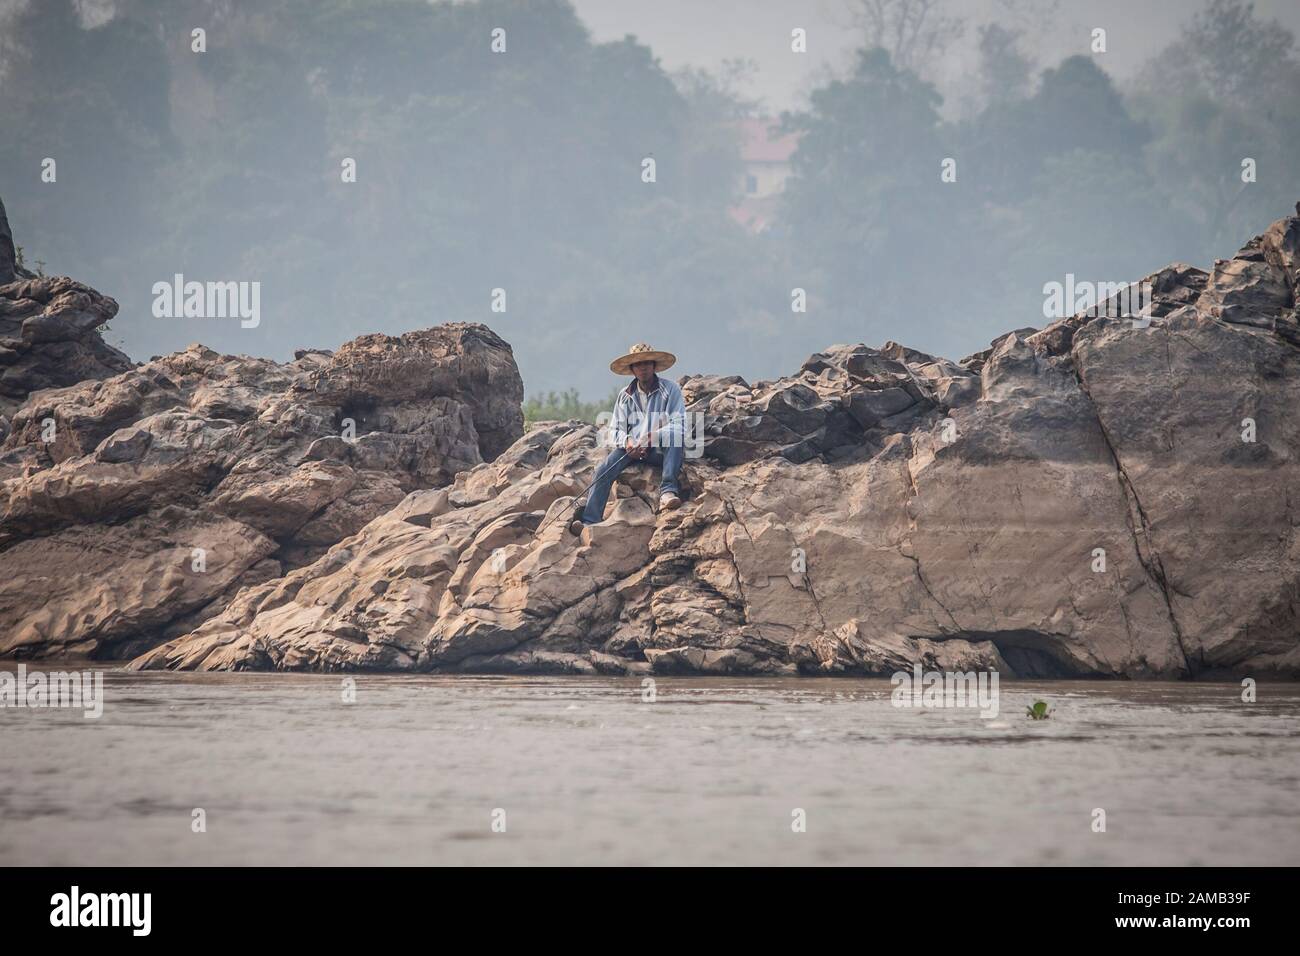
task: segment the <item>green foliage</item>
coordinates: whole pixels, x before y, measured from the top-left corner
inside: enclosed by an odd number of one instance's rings
[[[1027,715],[1030,719],[1037,720],[1043,720],[1048,719],[1053,711],[1049,707],[1046,701],[1036,700],[1032,706],[1027,707]]]
[[[615,389],[605,401],[584,402],[580,398],[579,391],[574,387],[559,393],[553,391],[532,396],[524,402],[523,408],[526,425],[541,421],[560,421],[574,419],[589,422],[594,424],[601,413],[611,413],[619,389]]]

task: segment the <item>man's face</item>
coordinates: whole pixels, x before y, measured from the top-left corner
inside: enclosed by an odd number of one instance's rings
[[[654,361],[644,361],[631,364],[631,370],[640,385],[649,385],[653,380],[655,374],[656,364]]]

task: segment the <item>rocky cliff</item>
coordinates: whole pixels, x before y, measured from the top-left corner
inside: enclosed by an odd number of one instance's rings
[[[751,384],[733,376],[683,379],[690,410],[704,414],[710,440],[705,456],[688,464],[689,499],[680,510],[656,516],[648,475],[629,471],[603,523],[571,537],[563,519],[601,456],[595,428],[574,422],[536,426],[495,459],[460,472],[451,486],[399,495],[391,457],[372,461],[371,478],[395,505],[356,530],[332,521],[339,540],[309,564],[240,589],[219,614],[131,663],[136,668],[751,673],[887,673],[917,661],[944,667],[994,666],[1016,675],[1164,677],[1300,675],[1297,517],[1291,498],[1298,476],[1300,216],[1279,221],[1209,273],[1179,263],[1149,277],[1156,296],[1151,321],[1083,315],[1001,336],[985,351],[956,363],[901,347],[836,346],[813,356],[788,378]],[[78,487],[103,487],[95,505],[142,482],[95,478],[107,468],[148,470],[147,452],[191,428],[182,410],[175,425],[122,429],[92,400],[107,384],[80,387],[64,415],[87,423],[56,451],[60,462],[8,483],[7,534],[25,535],[26,554],[2,556],[16,573],[55,549],[56,533],[34,540],[33,531],[78,521]],[[264,517],[292,507],[317,480],[269,478],[256,448],[244,456],[244,481],[204,486],[177,451],[168,485],[207,487],[205,521],[233,522],[222,541],[248,535],[240,565],[254,568],[280,545],[307,558],[329,536],[311,533],[338,483],[290,520],[268,527]],[[185,558],[146,538],[159,519],[141,516],[127,538],[153,571],[101,578],[101,589],[196,588]],[[69,646],[104,625],[65,610],[56,620],[8,590],[4,614],[18,616],[26,646]],[[243,415],[302,447],[310,416],[272,402]],[[47,399],[29,405],[14,421],[23,437],[55,406]],[[177,515],[168,539],[195,540],[195,517]],[[172,363],[219,361],[187,352],[152,367],[173,380]],[[326,455],[291,466],[311,475],[335,466]],[[229,594],[246,570],[209,591]]]

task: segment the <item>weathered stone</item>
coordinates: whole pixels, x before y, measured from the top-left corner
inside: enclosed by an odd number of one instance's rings
[[[0,278],[0,414],[11,416],[31,394],[46,389],[62,388],[89,379],[104,379],[133,368],[128,356],[104,342],[97,329],[116,315],[118,303],[67,277],[31,277],[7,282]],[[4,250],[0,248],[0,274],[3,270]],[[0,234],[0,247],[5,243]]]
[[[621,477],[603,521],[570,536],[565,518],[605,453],[591,424],[545,422],[446,484],[433,419],[479,425],[475,406],[444,385],[423,399],[402,391],[439,350],[415,340],[410,358],[386,339],[370,355],[316,356],[264,396],[197,374],[222,358],[184,352],[123,380],[77,386],[46,409],[68,433],[37,448],[33,401],[17,414],[0,466],[13,474],[4,533],[31,567],[53,567],[68,551],[43,562],[41,533],[62,549],[98,508],[141,521],[166,486],[171,529],[227,521],[228,577],[205,589],[171,573],[168,595],[204,620],[132,661],[132,668],[738,674],[887,674],[914,666],[1038,677],[1300,676],[1300,548],[1289,490],[1298,484],[1300,354],[1285,322],[1294,314],[1297,217],[1277,224],[1211,275],[1178,263],[1148,277],[1155,294],[1150,323],[1083,315],[998,336],[988,349],[957,364],[895,344],[831,346],[776,382],[703,375],[682,380],[688,408],[705,418],[706,454],[689,462],[689,489],[681,509],[657,514],[653,473],[634,468]],[[23,578],[0,597],[26,614],[23,648],[51,646],[119,653],[131,641],[118,618],[95,617],[93,641],[76,625],[90,611],[62,594],[53,617],[36,616],[24,594],[47,585]],[[333,441],[343,410],[385,427],[355,445]],[[205,405],[230,417],[212,419],[193,411],[194,376],[204,379]],[[164,573],[147,562],[164,546],[146,540],[132,575]],[[148,620],[156,596],[142,590],[127,615]],[[357,385],[370,367],[384,384],[386,402]],[[295,449],[287,457],[274,442],[245,444],[264,427]]]
[[[500,457],[459,477],[449,498],[418,492],[347,540],[347,560],[324,560],[242,593],[221,616],[133,662],[141,668],[387,668],[626,673],[888,673],[911,665],[1035,676],[1173,677],[1300,673],[1300,554],[1288,489],[1296,485],[1300,351],[1264,323],[1227,322],[1211,309],[1245,271],[1220,268],[1213,283],[1199,270],[1176,264],[1149,278],[1155,291],[1152,324],[1078,315],[1043,329],[1007,332],[976,358],[957,364],[898,346],[837,346],[814,355],[791,378],[751,385],[735,377],[700,376],[682,381],[689,408],[706,416],[707,457],[691,463],[695,486],[680,510],[656,516],[648,476],[631,472],[601,523],[571,538],[560,521],[602,457],[592,426],[555,422],[531,432]],[[1287,220],[1258,243],[1277,262],[1294,262],[1295,221]],[[1273,309],[1282,299],[1247,277],[1238,306]],[[1258,423],[1256,442],[1241,441],[1246,417]]]
[[[17,262],[16,249],[11,229],[2,200],[0,200],[0,285],[5,285],[19,278],[26,278],[26,275],[19,275],[19,268]]]
[[[108,378],[36,393],[15,411],[0,453],[0,655],[45,656],[73,652],[105,657],[132,655],[197,626],[231,604],[239,587],[260,584],[328,554],[332,546],[398,505],[410,493],[445,485],[522,431],[522,385],[508,346],[483,326],[452,324],[398,337],[364,336],[332,353],[309,351],[285,366],[265,359],[224,356],[198,345]],[[93,301],[96,294],[66,280],[13,284],[25,301],[55,303],[74,297]],[[363,637],[335,629],[341,655]],[[33,356],[58,345],[47,342],[32,345]],[[62,564],[75,564],[75,574],[59,575]],[[101,560],[77,560],[76,555],[104,555]]]

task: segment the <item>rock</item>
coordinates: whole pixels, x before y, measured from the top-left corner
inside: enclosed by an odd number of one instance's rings
[[[2,200],[0,200],[0,286],[10,283],[19,278],[27,278],[27,275],[19,275],[19,268],[17,262],[16,248],[7,215]]]
[[[508,345],[482,325],[453,324],[400,336],[366,335],[332,352],[301,349],[290,363],[220,355],[199,345],[134,367],[96,334],[117,304],[64,277],[0,285],[0,517],[0,656],[132,658],[132,668],[471,671],[583,674],[888,674],[914,665],[1038,677],[1300,676],[1297,520],[1290,501],[1300,430],[1291,412],[1300,397],[1300,216],[1280,220],[1209,273],[1178,262],[1146,278],[1154,293],[1151,324],[1083,314],[998,336],[988,348],[957,363],[896,344],[830,346],[774,382],[713,375],[682,378],[684,396],[708,443],[686,466],[682,508],[657,514],[654,475],[637,467],[620,476],[603,522],[570,536],[565,520],[604,454],[595,427],[576,421],[521,426],[522,385]]]
[[[1290,491],[1298,482],[1300,351],[1276,324],[1288,303],[1276,275],[1295,261],[1297,220],[1284,220],[1246,250],[1242,265],[1206,273],[1178,263],[1149,277],[1155,293],[1152,324],[1082,315],[1001,335],[985,351],[958,364],[899,346],[836,346],[812,356],[792,376],[751,385],[738,377],[698,376],[681,380],[689,409],[704,416],[705,455],[689,462],[691,491],[680,510],[656,514],[650,477],[636,470],[621,477],[603,522],[570,537],[562,521],[603,455],[592,425],[546,422],[442,491],[415,491],[313,563],[239,593],[219,615],[131,662],[134,668],[761,674],[885,674],[914,665],[1039,677],[1300,676],[1300,555]],[[1254,443],[1241,440],[1245,417],[1258,426]]]
[[[107,344],[96,330],[117,313],[117,302],[67,277],[42,277],[0,284],[0,414],[12,416],[29,395],[42,390],[66,387],[87,380],[101,380],[131,369],[134,365],[125,354]]]
[[[805,669],[830,674],[862,672],[880,674],[909,670],[918,663],[926,669],[946,671],[967,671],[996,670],[1003,673],[1014,673],[993,642],[988,640],[970,641],[955,638],[939,641],[873,633],[873,629],[856,619],[850,619],[830,633],[820,635],[806,642],[796,642],[791,649],[792,655]]]
[[[366,335],[331,353],[308,351],[291,363],[224,355],[198,345],[117,374],[36,392],[15,410],[0,449],[0,583],[0,656],[38,657],[74,653],[103,658],[132,656],[170,637],[191,631],[232,603],[238,592],[339,552],[333,546],[416,492],[443,487],[522,435],[522,385],[509,346],[482,325],[455,323],[397,337]],[[74,307],[93,316],[103,298],[66,278],[11,284],[0,291],[44,308],[32,315],[68,317]],[[61,341],[32,338],[29,353],[36,368]]]
[[[697,377],[683,379],[682,387],[689,412],[705,414],[709,423],[706,456],[727,467],[778,455],[796,463],[861,448],[877,432],[887,433],[906,419],[919,418],[929,412],[962,404],[975,398],[975,377],[965,368],[889,343],[881,351],[862,345],[836,346],[808,358],[796,376],[750,386],[738,378]]]
[[[73,385],[85,379],[103,379],[130,369],[133,364],[126,355],[104,342],[98,330],[118,312],[116,301],[66,277],[37,277],[17,264],[16,248],[2,201],[0,201],[0,443],[10,431],[6,421],[30,394],[39,390]]]
[[[1196,301],[1196,308],[1226,322],[1276,331],[1279,323],[1295,328],[1295,310],[1300,282],[1300,228],[1296,218],[1290,217],[1274,223],[1265,233],[1250,240],[1232,259],[1217,261],[1202,294]]]
[[[98,525],[90,529],[72,528],[18,543],[0,555],[0,620],[15,623],[4,631],[0,654],[28,658],[58,654],[105,659],[129,657],[157,644],[169,622],[189,616],[191,629],[201,623],[191,615],[259,577],[248,573],[276,549],[276,542],[245,525],[219,516],[176,508],[171,514],[140,515],[120,524]],[[192,548],[200,544],[207,552],[201,571],[196,569]]]
[[[402,430],[413,429],[429,417],[428,399],[440,397],[456,400],[470,410],[482,458],[493,460],[523,433],[522,382],[508,344],[487,327],[477,323],[452,323],[395,337],[377,334],[362,336],[342,346],[311,374],[308,390],[316,402],[335,405],[364,414],[384,413]]]

